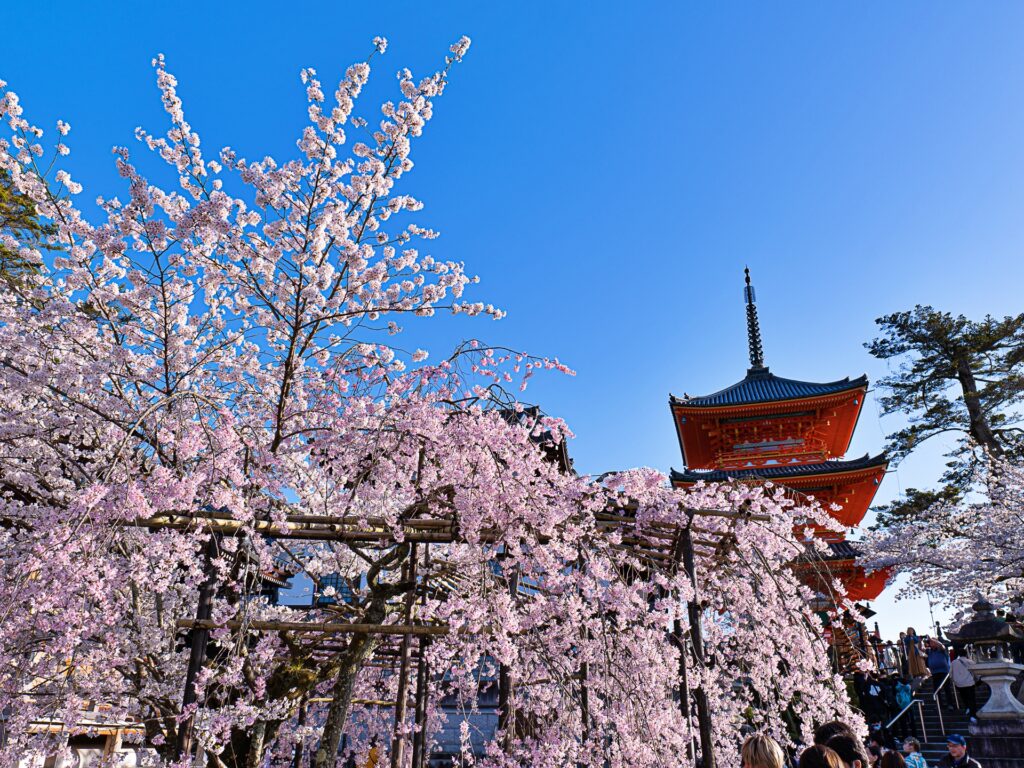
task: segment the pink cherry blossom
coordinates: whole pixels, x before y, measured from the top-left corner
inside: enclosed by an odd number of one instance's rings
[[[501,318],[502,309],[464,293],[477,281],[461,263],[422,253],[420,243],[438,233],[403,218],[423,206],[400,187],[451,73],[470,46],[462,37],[440,70],[420,79],[401,71],[397,97],[373,121],[353,115],[371,69],[366,61],[349,66],[332,95],[312,69],[302,71],[309,119],[289,156],[244,158],[228,147],[210,154],[191,125],[163,56],[152,61],[167,123],[162,131],[137,130],[138,147],[113,150],[123,189],[99,199],[98,218],[77,208],[71,196],[82,190],[60,163],[33,154],[35,130],[10,90],[0,97],[0,116],[10,130],[0,145],[0,168],[53,228],[36,268],[0,285],[0,710],[6,714],[0,768],[61,752],[97,701],[119,722],[132,721],[153,765],[257,766],[294,764],[334,765],[338,744],[362,760],[375,736],[387,758],[396,724],[377,701],[395,699],[398,688],[381,635],[296,632],[286,622],[438,625],[450,629],[418,647],[433,672],[424,732],[429,747],[446,727],[469,749],[482,740],[479,766],[659,766],[679,763],[695,748],[695,719],[679,707],[681,654],[685,656],[690,690],[703,689],[714,724],[712,747],[721,764],[735,763],[742,728],[759,728],[788,743],[794,717],[805,740],[816,723],[838,717],[858,722],[830,665],[809,592],[787,566],[805,550],[792,533],[797,522],[830,526],[826,511],[798,507],[776,486],[720,485],[677,491],[657,472],[644,468],[596,478],[572,472],[560,450],[573,437],[568,425],[516,401],[509,393],[537,372],[573,373],[563,362],[472,340],[426,365],[426,351],[400,347],[401,324],[444,312]],[[213,626],[194,684],[195,702],[182,705],[191,643],[178,623],[194,619],[202,594]],[[504,727],[478,736],[468,723],[499,675],[512,679]],[[297,610],[263,594],[275,577],[312,584],[326,600]],[[696,585],[679,562],[677,543],[695,508]],[[703,665],[689,649],[691,601],[704,630]],[[179,759],[175,743],[191,723],[192,751]],[[412,706],[398,733],[414,731]]]

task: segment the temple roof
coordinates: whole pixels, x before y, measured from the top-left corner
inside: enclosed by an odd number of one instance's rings
[[[565,438],[556,439],[549,429],[539,433],[531,431],[531,441],[540,447],[547,459],[558,464],[562,471],[568,473],[576,473],[573,466],[574,461],[569,455]],[[516,425],[531,428],[538,422],[542,415],[540,407],[536,405],[524,407],[520,410],[504,407],[499,409],[502,418],[511,425]]]
[[[833,460],[811,464],[797,464],[769,465],[744,469],[714,470],[671,470],[670,477],[673,482],[691,483],[700,481],[711,482],[722,482],[730,480],[751,478],[763,480],[781,480],[814,475],[827,475],[885,466],[889,463],[884,453],[872,457],[866,453],[862,458],[851,460]]]
[[[861,554],[860,548],[850,541],[843,540],[836,542],[828,542],[829,553],[823,553],[824,559],[829,560],[853,560]]]
[[[845,540],[826,542],[826,549],[822,552],[809,545],[800,559],[803,563],[808,563],[827,561],[831,562],[850,561],[855,560],[863,554],[861,547],[857,543]]]
[[[849,377],[840,380],[824,383],[808,382],[783,378],[770,373],[767,367],[749,369],[746,377],[737,383],[710,395],[678,398],[670,395],[670,404],[674,406],[687,407],[715,407],[790,400],[834,394],[860,388],[866,388],[868,383],[866,374],[851,380]]]

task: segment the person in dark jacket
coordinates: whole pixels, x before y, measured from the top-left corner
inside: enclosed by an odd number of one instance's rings
[[[896,746],[887,725],[899,714],[901,709],[897,701],[897,678],[893,673],[881,677],[882,696],[884,705],[884,716],[882,722],[883,730],[886,738],[884,746],[889,749]],[[902,720],[893,727],[898,729],[901,725],[905,726]]]
[[[949,684],[943,685],[948,677],[951,669],[948,649],[937,638],[931,638],[928,642],[926,664],[931,674],[933,696],[937,691],[944,707],[952,711],[954,707],[952,691]]]
[[[966,743],[966,739],[960,734],[951,734],[946,737],[948,754],[938,761],[938,768],[981,768],[981,764],[976,760],[969,756]]]
[[[882,685],[873,670],[868,676],[864,688],[864,692],[861,699],[861,706],[866,720],[870,726],[881,726],[885,715],[886,709]]]

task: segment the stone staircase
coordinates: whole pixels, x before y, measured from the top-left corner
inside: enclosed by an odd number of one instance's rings
[[[926,738],[921,738],[920,725],[917,721],[917,707],[914,708],[915,731],[922,744],[922,754],[930,766],[935,766],[940,758],[948,754],[945,738],[948,734],[959,734],[969,739],[969,719],[962,709],[957,711],[943,710],[941,714],[941,726],[939,713],[931,693],[930,686],[926,686],[915,698],[922,701],[925,724]],[[979,686],[978,695],[979,707],[987,700],[988,691]]]
[[[916,706],[913,710],[912,731],[922,744],[921,752],[930,767],[934,767],[942,757],[948,754],[945,739],[947,735],[957,733],[967,738],[971,755],[978,758],[984,768],[1024,768],[1024,754],[1016,754],[1019,750],[1014,738],[1003,739],[999,737],[994,745],[995,751],[989,754],[1002,756],[997,758],[980,756],[980,747],[970,733],[970,721],[962,709],[955,711],[943,709],[941,717],[931,694],[930,686],[926,686],[914,698],[922,702],[925,730],[923,735]],[[989,688],[980,682],[977,688],[977,704],[980,709],[989,698]]]

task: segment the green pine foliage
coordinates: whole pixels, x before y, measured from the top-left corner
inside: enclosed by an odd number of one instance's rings
[[[905,414],[908,424],[888,437],[887,450],[894,463],[899,463],[923,443],[941,435],[956,436],[956,446],[947,454],[948,460],[939,490],[909,489],[903,500],[878,508],[878,528],[888,527],[904,519],[915,517],[933,502],[958,500],[969,488],[973,468],[987,454],[1011,459],[1024,454],[1024,432],[1020,407],[1024,394],[1024,314],[999,318],[989,316],[977,321],[917,304],[912,310],[886,315],[876,320],[882,334],[865,345],[874,357],[895,363],[894,372],[877,383],[883,394],[880,401],[883,414]]]
[[[16,242],[13,246],[6,237],[0,237],[0,279],[12,283],[19,283],[26,274],[36,269],[36,265],[21,253],[22,248],[38,249],[42,250],[47,237],[53,233],[53,226],[40,221],[33,202],[14,187],[8,174],[0,172],[0,235],[8,235]]]

